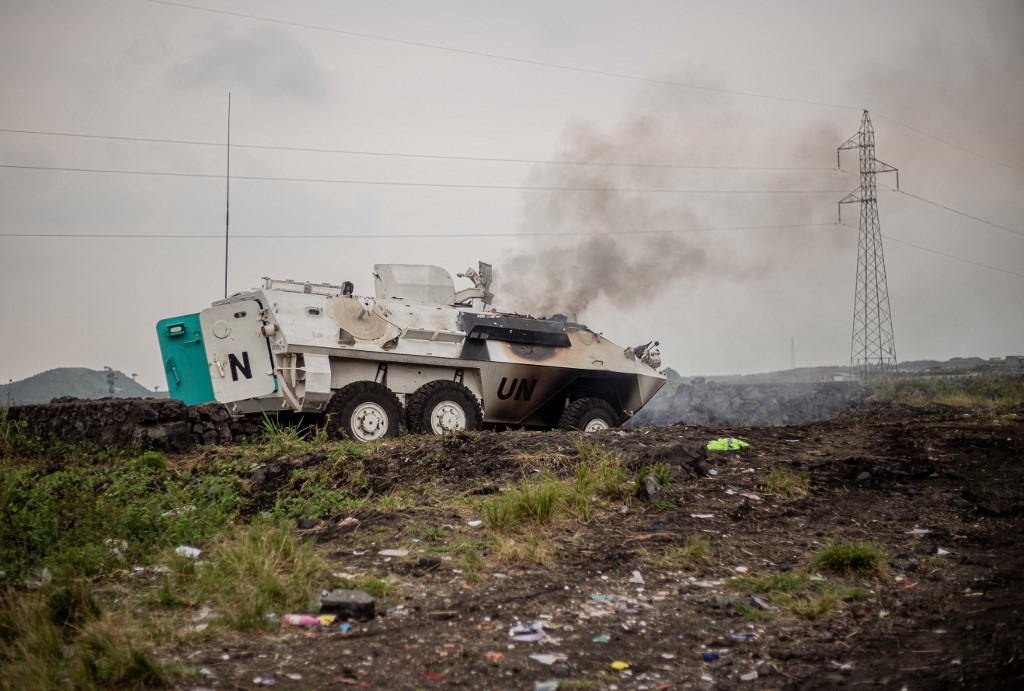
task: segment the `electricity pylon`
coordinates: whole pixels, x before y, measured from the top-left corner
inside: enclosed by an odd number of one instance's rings
[[[837,166],[842,150],[859,149],[860,175],[860,186],[839,202],[839,219],[841,223],[842,204],[860,202],[860,216],[856,286],[851,355],[851,367],[861,380],[894,374],[897,369],[893,330],[876,196],[876,173],[896,172],[896,189],[899,189],[898,169],[875,159],[875,137],[869,113],[864,110],[860,130],[837,149]]]

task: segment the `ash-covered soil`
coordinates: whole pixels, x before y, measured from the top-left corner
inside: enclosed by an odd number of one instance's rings
[[[602,503],[593,521],[563,521],[541,531],[552,551],[546,566],[510,564],[484,548],[478,568],[469,571],[458,546],[487,544],[470,501],[433,502],[429,497],[469,497],[506,488],[545,469],[567,478],[577,459],[578,434],[505,432],[442,439],[423,437],[390,454],[373,453],[366,461],[376,491],[420,498],[403,510],[356,513],[357,527],[339,525],[342,514],[299,531],[327,549],[336,573],[394,577],[398,595],[370,622],[302,629],[284,626],[268,633],[228,634],[162,652],[204,671],[204,679],[181,687],[227,688],[524,689],[828,688],[835,687],[1024,689],[1022,510],[1024,506],[1024,409],[981,415],[951,408],[882,407],[805,425],[768,428],[669,427],[603,432],[592,438],[634,464],[653,459],[676,467],[660,506],[638,500]],[[807,572],[813,554],[831,540],[875,542],[889,555],[882,573],[868,576],[821,571],[815,583],[863,590],[865,598],[841,602],[818,618],[797,617],[772,592],[753,597],[730,586],[732,577]],[[268,505],[294,469],[318,461],[310,457],[286,459],[250,478],[256,498]],[[766,481],[776,467],[809,474],[809,492],[796,498],[769,494]],[[705,558],[676,568],[668,558],[697,535],[709,544]],[[748,441],[747,449],[702,455],[694,450],[723,435]],[[545,636],[534,642],[514,640],[510,628],[540,622]],[[388,549],[408,550],[408,556],[383,556]]]

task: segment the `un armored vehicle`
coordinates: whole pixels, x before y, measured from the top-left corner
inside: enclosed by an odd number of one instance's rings
[[[656,341],[635,347],[620,347],[589,328],[560,316],[539,318],[492,310],[491,266],[481,263],[478,270],[457,275],[473,284],[457,292],[451,274],[437,266],[382,264],[374,266],[375,296],[358,297],[349,281],[336,285],[265,278],[263,288],[237,293],[195,314],[160,320],[157,329],[170,395],[190,405],[214,401],[224,403],[236,414],[277,413],[329,414],[330,432],[364,442],[396,434],[403,421],[409,431],[439,434],[495,426],[594,431],[616,426],[637,412],[664,384]]]

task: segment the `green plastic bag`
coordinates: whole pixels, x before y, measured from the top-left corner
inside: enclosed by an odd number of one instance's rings
[[[749,444],[739,439],[731,438],[720,438],[707,444],[708,450],[715,451],[723,451],[736,450],[750,446]]]

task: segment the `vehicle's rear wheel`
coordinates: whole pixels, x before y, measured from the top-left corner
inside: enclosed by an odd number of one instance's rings
[[[328,404],[327,412],[330,416],[330,426],[328,430],[331,436],[338,437],[343,435],[360,442],[372,441],[385,437],[397,436],[401,417],[401,405],[396,395],[385,386],[379,383],[370,381],[361,381],[349,385],[336,392]]]
[[[575,430],[589,432],[604,430],[617,426],[619,418],[618,414],[608,402],[599,398],[583,398],[572,402],[565,410],[560,417],[558,427],[564,430]]]
[[[457,382],[448,380],[437,380],[425,384],[409,397],[407,403],[407,428],[414,433],[444,434],[466,431],[474,431],[480,428],[483,416],[480,405],[475,395],[465,386]]]

